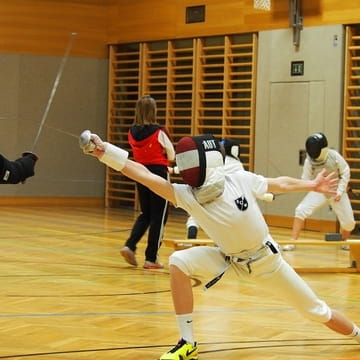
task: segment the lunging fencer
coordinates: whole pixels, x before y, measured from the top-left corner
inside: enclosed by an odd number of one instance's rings
[[[13,161],[9,160],[1,154],[0,157],[0,184],[13,184],[24,183],[27,178],[34,176],[35,173],[34,170],[35,165],[38,159],[38,156],[31,152],[24,152],[21,157]]]
[[[319,172],[324,168],[329,172],[335,173],[338,179],[338,183],[335,196],[330,196],[326,194],[322,194],[312,191],[308,193],[298,205],[295,210],[295,216],[293,222],[291,240],[297,240],[304,225],[305,220],[313,214],[318,209],[327,204],[330,206],[336,215],[341,227],[341,239],[346,240],[350,235],[356,224],[350,200],[347,191],[350,178],[350,167],[344,158],[335,150],[328,147],[328,142],[326,137],[323,133],[319,132],[311,135],[306,139],[305,145],[307,155],[304,164],[301,178],[305,180],[314,179]],[[295,244],[288,244],[283,246],[283,250],[287,251],[291,251],[295,249]],[[347,245],[342,248],[348,249]]]
[[[360,329],[342,313],[329,307],[323,300],[319,299],[313,291],[282,257],[277,243],[273,240],[256,199],[267,192],[276,193],[301,192],[314,191],[336,196],[337,178],[332,174],[326,174],[325,168],[312,180],[305,180],[284,176],[273,178],[268,178],[246,171],[239,171],[227,176],[224,171],[224,161],[219,142],[211,135],[207,135],[181,138],[176,147],[176,162],[183,180],[184,184],[171,183],[152,173],[140,164],[128,159],[128,152],[107,142],[103,142],[96,134],[90,134],[88,143],[82,146],[84,153],[94,155],[103,163],[150,188],[159,195],[186,211],[193,216],[202,228],[217,246],[200,246],[174,252],[169,259],[169,266],[172,297],[181,338],[175,347],[160,356],[160,360],[198,360],[198,346],[193,335],[193,298],[191,276],[203,276],[210,280],[204,287],[211,287],[230,266],[240,277],[253,282],[263,289],[285,301],[308,319],[321,323],[336,332],[351,337],[360,343]]]

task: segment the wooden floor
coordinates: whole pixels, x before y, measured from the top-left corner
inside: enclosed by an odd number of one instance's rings
[[[145,238],[141,243],[138,253],[139,267],[134,269],[125,263],[119,253],[137,214],[127,209],[52,207],[18,207],[2,206],[0,210],[1,221],[0,284],[1,293],[0,326],[0,359],[72,360],[79,359],[108,359],[155,360],[178,341],[178,333],[170,296],[167,258],[173,249],[162,247],[159,258],[165,263],[165,270],[146,270],[142,268]],[[360,346],[350,339],[340,336],[321,325],[304,319],[285,303],[238,279],[233,273],[228,272],[220,282],[206,292],[201,289],[206,279],[194,279],[195,306],[194,325],[196,338],[199,343],[201,360],[231,360],[235,359],[258,360],[348,360],[360,359]],[[301,275],[325,301],[360,323],[360,298],[359,273],[306,274]],[[283,254],[295,266],[347,266],[349,253],[336,247],[311,247],[304,246],[291,253]],[[186,216],[172,209],[164,236],[184,238]],[[282,240],[289,238],[289,229],[271,229],[275,238]],[[303,238],[324,239],[324,234],[303,232]]]

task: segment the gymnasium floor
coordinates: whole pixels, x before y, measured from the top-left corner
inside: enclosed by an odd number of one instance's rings
[[[119,253],[137,214],[133,210],[119,209],[52,207],[16,207],[2,206],[0,210],[2,220],[0,264],[1,307],[0,314],[0,359],[37,359],[41,360],[110,359],[156,359],[178,341],[178,333],[172,306],[167,263],[171,248],[161,247],[160,258],[165,264],[164,270],[146,270],[142,268],[145,239],[141,243],[138,253],[139,268],[134,268],[125,263]],[[193,279],[195,302],[194,327],[200,350],[199,360],[226,360],[241,359],[252,360],[314,360],[349,360],[360,359],[360,346],[351,339],[338,335],[321,325],[307,321],[280,300],[238,279],[232,272],[228,272],[221,281],[206,292],[202,288],[206,279]],[[322,299],[360,323],[360,300],[359,273],[307,273],[301,274]],[[289,262],[298,267],[346,267],[349,263],[348,252],[336,247],[318,247],[304,246],[291,253],[283,253]],[[164,236],[174,238],[185,237],[185,215],[171,211]],[[271,229],[275,239],[286,240],[289,236],[289,229]],[[323,239],[324,234],[303,232],[302,239]]]

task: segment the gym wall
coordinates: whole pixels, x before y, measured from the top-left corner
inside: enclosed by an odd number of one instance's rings
[[[83,155],[79,149],[77,136],[85,129],[90,128],[104,136],[106,127],[107,81],[107,59],[68,58],[60,78],[58,78],[60,65],[64,58],[54,56],[32,55],[0,54],[0,74],[2,80],[0,84],[0,135],[2,139],[1,153],[10,159],[15,159],[24,151],[34,151],[40,158],[36,166],[36,175],[28,180],[24,185],[3,185],[0,193],[5,196],[70,197],[104,197],[104,168],[94,160]],[[51,102],[47,115],[44,113]],[[39,134],[43,118],[45,121]],[[55,87],[57,92],[52,97]],[[64,132],[75,135],[70,136]],[[59,80],[55,86],[56,79]]]
[[[288,30],[260,31],[259,36],[259,47],[256,122],[256,144],[255,171],[270,177],[285,175],[300,177],[302,172],[301,151],[305,151],[305,140],[309,134],[320,131],[325,133],[330,147],[341,152],[342,119],[344,38],[344,30],[342,25],[326,25],[328,26],[307,27],[302,31],[299,49],[293,46],[292,32]],[[272,224],[276,223],[276,216],[281,218],[281,225],[288,218],[288,225],[291,226],[295,208],[305,194],[285,194],[277,197],[275,201],[269,204],[262,203],[265,213],[272,214]],[[311,217],[325,221],[335,222],[336,217],[331,209],[325,206]],[[291,75],[291,62],[303,62],[303,75]]]
[[[185,38],[244,33],[262,30],[285,29],[289,28],[290,20],[290,0],[271,0],[271,11],[269,12],[253,9],[253,0],[192,0],[150,1],[146,0],[126,1],[116,0],[111,5],[108,42],[114,44],[141,41],[151,41],[165,39]],[[360,8],[357,0],[302,0],[302,14],[305,26],[312,26],[336,24],[347,24],[358,23],[360,18]],[[205,5],[205,22],[186,23],[186,8],[199,5]]]
[[[10,159],[18,158],[23,151],[32,150],[41,157],[36,166],[36,174],[24,184],[1,186],[0,203],[19,202],[21,198],[29,198],[30,204],[55,203],[54,199],[73,203],[86,198],[97,203],[103,203],[105,169],[93,159],[82,154],[79,148],[76,136],[83,130],[89,128],[104,136],[106,132],[107,110],[107,79],[108,67],[106,37],[107,13],[106,1],[93,1],[1,0],[0,5],[0,72],[1,76],[0,89],[1,153]],[[43,119],[45,121],[36,144],[34,143]],[[71,51],[65,56],[66,49]],[[75,137],[63,133],[72,133]]]
[[[2,195],[14,198],[34,197],[36,203],[41,198],[91,198],[102,199],[104,194],[104,168],[93,159],[82,155],[77,146],[77,139],[59,132],[53,128],[76,134],[87,127],[106,136],[107,108],[108,44],[226,34],[282,29],[289,34],[289,0],[272,0],[272,12],[253,10],[253,0],[205,0],[201,2],[205,7],[205,22],[187,24],[185,20],[186,7],[199,5],[199,1],[189,0],[156,1],[140,0],[127,1],[115,0],[0,0],[0,69],[2,81],[0,87],[0,112],[2,143],[1,153],[11,158],[18,156],[22,151],[31,149],[62,61],[71,33],[77,33],[49,111],[46,123],[35,149],[40,157],[35,176],[24,185],[2,186]],[[322,25],[356,23],[360,17],[360,8],[355,0],[303,0],[304,35],[307,27]],[[256,144],[256,151],[262,146],[261,142]]]

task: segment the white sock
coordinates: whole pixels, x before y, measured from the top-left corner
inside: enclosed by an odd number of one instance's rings
[[[193,334],[193,324],[192,313],[188,314],[175,315],[177,320],[180,333],[181,337],[187,342],[190,343],[195,344]]]
[[[347,336],[354,338],[354,340],[355,340],[360,343],[360,331],[359,326],[358,328],[355,324],[352,332],[350,335]]]

